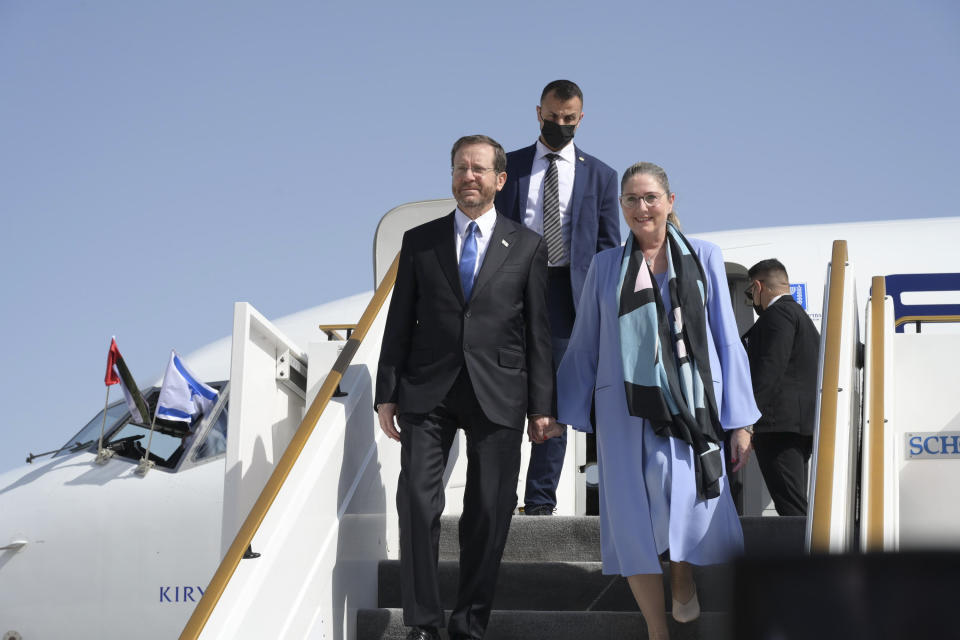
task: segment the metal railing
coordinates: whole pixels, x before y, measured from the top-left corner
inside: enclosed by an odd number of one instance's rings
[[[960,323],[960,315],[908,315],[896,319],[894,326],[899,329],[899,327],[912,323]]]
[[[836,240],[833,244],[831,261],[826,324],[824,331],[824,350],[817,446],[816,475],[814,482],[813,509],[809,516],[811,520],[810,552],[825,552],[830,550],[830,535],[832,523],[834,474],[836,459],[836,438],[838,403],[840,388],[839,379],[841,342],[843,326],[843,300],[848,256],[846,240]]]
[[[875,275],[872,279],[870,306],[870,333],[868,337],[870,365],[867,372],[868,378],[865,382],[869,389],[869,404],[866,418],[869,455],[865,511],[862,525],[865,529],[865,551],[882,551],[884,543],[884,535],[885,421],[884,406],[885,392],[884,333],[886,329],[884,307],[886,294],[885,277]]]

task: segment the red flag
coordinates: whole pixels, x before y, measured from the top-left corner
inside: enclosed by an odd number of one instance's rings
[[[112,338],[108,354],[108,358],[105,379],[105,385],[109,386],[120,383],[120,378],[115,368],[117,361],[122,359],[117,345],[114,338]]]
[[[123,391],[129,409],[134,420],[142,424],[148,415],[147,406],[141,395],[131,374],[128,369],[120,352],[114,338],[112,338],[108,355],[107,368],[105,378],[106,387],[119,383]]]

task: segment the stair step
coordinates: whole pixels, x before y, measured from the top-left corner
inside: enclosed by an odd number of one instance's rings
[[[550,611],[503,611],[493,610],[485,640],[581,640],[588,639],[646,640],[648,636],[642,615],[638,612]],[[403,625],[402,613],[399,609],[359,609],[357,620],[357,640],[405,640],[408,629]],[[728,640],[731,636],[728,614],[704,612],[698,620],[682,625],[668,617],[670,637],[674,640]],[[443,640],[448,640],[445,631],[441,631]]]
[[[620,576],[602,575],[600,562],[509,562],[501,563],[493,608],[500,610],[558,611],[636,611],[637,607],[626,580]],[[702,611],[728,611],[731,607],[730,595],[733,582],[732,567],[724,565],[693,568]],[[399,560],[380,561],[378,572],[378,605],[384,608],[401,607],[401,573]],[[439,585],[445,609],[449,610],[455,606],[459,573],[457,561],[439,561]],[[668,578],[664,575],[665,607],[672,602]]]
[[[598,516],[518,516],[512,518],[503,557],[503,561],[533,561],[538,562],[555,560],[588,562],[600,560],[600,533]],[[442,516],[441,521],[440,559],[455,559],[459,558],[458,516]]]
[[[600,561],[600,525],[598,516],[515,516],[512,520],[503,557],[503,561],[530,561],[541,562],[554,560],[563,561],[588,562]],[[803,549],[806,518],[802,517],[740,517],[744,535],[745,551],[747,555],[774,555],[800,553]],[[440,559],[453,560],[459,558],[458,526],[458,516],[442,516],[441,521]]]
[[[744,535],[745,555],[752,556],[765,555],[791,555],[803,553],[806,523],[806,516],[742,516],[740,520]]]
[[[541,639],[562,640],[604,639],[641,640],[648,638],[645,624],[624,577],[603,575],[600,559],[600,524],[597,516],[516,516],[512,521],[500,569],[487,640]],[[673,640],[726,640],[732,637],[730,630],[734,573],[731,565],[693,567],[703,614],[696,622],[680,625],[667,615]],[[383,608],[357,610],[357,640],[404,640],[408,631],[402,621],[399,560],[381,560],[378,570],[378,605]],[[803,552],[805,517],[742,517],[746,555],[755,557],[797,555]],[[444,608],[450,612],[457,593],[459,544],[457,536],[458,516],[441,517],[439,577]],[[669,611],[671,600],[668,577],[664,575],[665,609]]]

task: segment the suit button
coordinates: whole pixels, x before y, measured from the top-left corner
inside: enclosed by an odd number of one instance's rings
[[[466,318],[470,318],[471,316],[471,312],[469,309],[465,311],[464,315]]]
[[[470,347],[471,348],[469,344],[464,344],[464,351],[470,351]]]

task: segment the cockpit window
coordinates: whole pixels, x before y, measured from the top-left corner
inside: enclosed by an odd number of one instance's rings
[[[123,421],[129,419],[129,412],[125,401],[121,400],[108,406],[106,410],[107,416],[105,426],[103,422],[104,410],[99,412],[74,436],[66,443],[60,449],[53,457],[60,456],[80,450],[96,444],[99,440],[101,427],[104,426],[104,434],[109,434]]]
[[[125,401],[121,400],[107,407],[107,420],[104,432],[104,448],[112,450],[115,455],[138,462],[144,457],[149,445],[149,459],[159,467],[172,469],[177,466],[184,454],[191,446],[203,421],[202,417],[190,424],[160,419],[155,421],[152,435],[150,421],[144,424],[133,421]],[[227,417],[225,397],[213,410],[219,412],[212,425],[207,430],[193,459],[198,461],[224,452]],[[85,449],[96,451],[103,417],[102,410],[55,455],[61,455]],[[155,387],[141,392],[152,416],[160,390]],[[220,390],[225,386],[223,382],[210,384]]]
[[[225,404],[223,408],[220,412],[214,424],[210,427],[197,448],[196,452],[192,459],[199,461],[218,455],[225,453],[226,449],[226,439],[228,416],[228,405]]]
[[[128,422],[112,434],[104,446],[114,450],[117,455],[128,458],[139,460],[146,455],[146,449],[149,443],[149,456],[152,461],[159,466],[170,468],[174,467],[182,454],[185,437],[189,433],[185,431],[178,435],[169,431],[155,428],[151,436],[150,431],[150,426]]]

